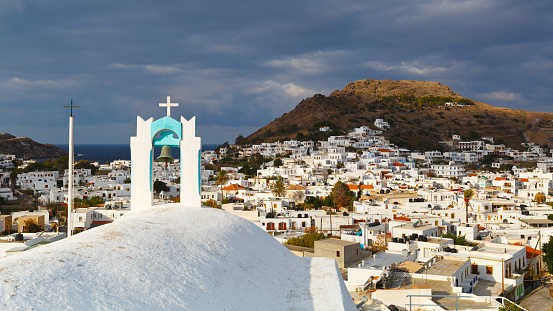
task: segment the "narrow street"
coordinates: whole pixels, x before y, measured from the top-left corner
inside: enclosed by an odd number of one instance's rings
[[[520,306],[521,306],[529,311],[548,311],[553,310],[553,299],[550,294],[549,288],[546,284],[546,286],[542,286],[537,289],[521,301]]]

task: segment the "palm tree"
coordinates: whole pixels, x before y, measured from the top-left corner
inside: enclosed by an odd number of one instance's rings
[[[466,212],[466,222],[468,225],[468,208],[470,205],[469,201],[475,194],[475,193],[472,189],[468,189],[464,191],[464,197]]]
[[[216,184],[220,186],[222,198],[223,198],[223,189],[222,191],[223,185],[224,185],[229,181],[230,177],[226,171],[222,169],[215,175]]]
[[[14,168],[10,173],[9,177],[11,185],[11,189],[13,193],[15,190],[17,178],[19,171],[19,169],[18,168]]]
[[[273,187],[272,193],[276,196],[278,197],[282,197],[286,195],[286,190],[284,182],[282,176],[279,176]]]

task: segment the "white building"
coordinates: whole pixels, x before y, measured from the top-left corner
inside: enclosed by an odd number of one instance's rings
[[[374,123],[374,125],[378,128],[382,129],[383,130],[389,129],[390,127],[389,123],[384,121],[383,119],[376,119]]]
[[[459,178],[463,177],[466,175],[464,165],[460,164],[455,164],[454,162],[450,162],[450,163],[446,165],[444,164],[433,164],[431,167],[437,176],[441,176],[445,178],[452,178],[450,177]]]

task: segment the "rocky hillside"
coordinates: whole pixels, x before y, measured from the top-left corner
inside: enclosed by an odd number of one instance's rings
[[[19,158],[29,159],[30,158],[56,158],[67,154],[68,152],[54,145],[38,143],[27,137],[16,137],[7,133],[0,133],[0,154],[9,154],[14,155]]]
[[[337,90],[326,96],[318,94],[301,101],[293,110],[283,115],[239,142],[243,144],[266,142],[282,139],[323,139],[328,136],[343,134],[356,127],[363,125],[369,126],[374,129],[374,120],[380,118],[390,123],[391,128],[383,134],[398,146],[420,151],[439,149],[443,150],[444,146],[438,142],[449,140],[454,133],[467,140],[490,136],[495,138],[495,142],[519,149],[521,143],[532,142],[553,147],[553,113],[543,113],[509,109],[496,107],[464,98],[439,82],[376,80],[368,79],[350,83],[341,91]],[[331,132],[319,132],[320,126],[330,126]],[[458,106],[445,105],[448,101]]]

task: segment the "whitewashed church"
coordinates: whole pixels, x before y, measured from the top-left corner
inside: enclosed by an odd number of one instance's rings
[[[131,211],[112,223],[98,227],[50,244],[1,259],[0,304],[3,310],[357,310],[345,286],[336,263],[333,259],[296,257],[281,244],[252,223],[221,210],[203,207],[200,200],[201,196],[199,160],[201,140],[195,133],[195,118],[175,120],[171,116],[171,109],[179,106],[167,97],[167,102],[159,105],[167,109],[167,115],[157,120],[137,118],[137,135],[131,138],[132,169],[131,178]],[[181,181],[180,190],[180,203],[153,204],[152,168],[154,146],[167,146],[180,148]]]

